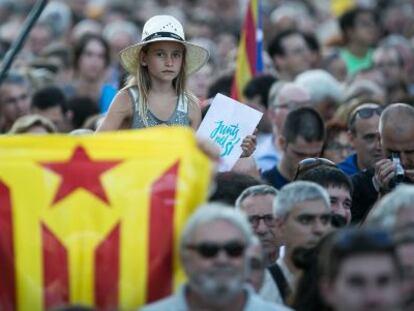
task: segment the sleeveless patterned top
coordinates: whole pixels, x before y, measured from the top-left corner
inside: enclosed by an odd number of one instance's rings
[[[176,107],[174,111],[168,120],[164,121],[159,119],[148,109],[145,117],[149,128],[150,127],[161,125],[166,125],[171,126],[175,125],[190,126],[190,120],[188,114],[188,100],[182,96],[180,96],[177,101]],[[139,94],[137,86],[132,86],[127,89],[128,93],[130,97],[133,109],[133,115],[131,128],[144,128],[146,127],[144,122],[139,114],[138,105]]]

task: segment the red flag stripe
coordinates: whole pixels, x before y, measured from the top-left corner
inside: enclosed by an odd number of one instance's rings
[[[115,310],[118,304],[119,273],[119,257],[120,225],[118,223],[103,242],[97,247],[95,255],[95,305],[100,310]]]
[[[15,268],[14,264],[15,260],[14,255],[13,239],[12,208],[9,188],[4,183],[0,181],[0,309],[6,311],[13,311],[17,309],[16,304],[16,291]]]
[[[256,71],[256,25],[254,15],[253,17],[252,4],[254,2],[250,2],[246,16],[245,25],[244,30],[245,28],[245,32],[246,44],[245,48],[247,55],[251,76],[255,75]]]
[[[44,295],[44,306],[46,311],[49,308],[69,303],[69,289],[68,266],[67,250],[65,248],[55,235],[51,232],[45,224],[42,224],[43,258]]]
[[[148,262],[149,260],[147,295],[147,302],[154,301],[169,295],[172,293],[173,263],[174,213],[175,199],[179,161],[170,168],[152,185],[151,196],[149,234],[149,253]]]

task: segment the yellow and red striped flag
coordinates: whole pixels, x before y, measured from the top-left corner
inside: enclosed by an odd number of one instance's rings
[[[76,303],[95,307],[100,310],[133,310],[146,303],[169,295],[185,280],[177,253],[179,236],[183,225],[196,206],[205,201],[210,177],[210,163],[205,155],[197,149],[192,130],[181,128],[152,128],[144,130],[88,136],[18,136],[0,137],[0,311],[46,310],[56,306]]]
[[[263,71],[263,40],[261,4],[261,0],[249,0],[246,12],[239,44],[234,78],[233,80],[231,92],[231,97],[236,100],[241,101],[243,98],[242,92],[244,87],[250,79]]]

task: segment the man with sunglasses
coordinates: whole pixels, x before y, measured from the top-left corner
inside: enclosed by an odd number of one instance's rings
[[[382,112],[382,107],[374,103],[366,103],[357,107],[351,112],[348,123],[348,129],[351,143],[355,151],[342,162],[338,164],[338,167],[351,176],[365,169],[373,168],[376,162],[383,158],[383,153],[381,148],[379,131],[378,129],[380,116]]]
[[[179,252],[184,270],[189,280],[176,294],[141,309],[143,311],[167,311],[211,310],[222,311],[230,310],[241,311],[254,311],[258,310],[265,311],[282,311],[290,309],[263,301],[247,284],[248,272],[248,256],[247,249],[251,246],[253,234],[250,226],[244,214],[228,206],[220,204],[210,204],[210,205],[198,208],[188,221],[182,233]]]
[[[331,223],[331,210],[328,193],[320,186],[315,183],[306,181],[296,181],[283,187],[274,200],[273,209],[277,229],[280,233],[285,247],[285,253],[283,257],[278,259],[276,264],[269,268],[276,283],[283,299],[286,302],[290,295],[295,291],[296,283],[302,273],[300,269],[294,264],[293,257],[294,252],[299,249],[308,249],[316,246],[320,239],[332,230]]]

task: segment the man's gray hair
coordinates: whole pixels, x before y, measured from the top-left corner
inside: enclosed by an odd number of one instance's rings
[[[374,226],[383,228],[391,230],[395,229],[396,219],[400,210],[408,208],[414,208],[414,186],[412,185],[403,184],[398,186],[395,190],[383,197],[380,201],[377,206],[374,207],[372,211],[368,216],[366,222],[366,226]]]
[[[330,73],[324,70],[320,69],[314,69],[303,72],[296,77],[295,82],[296,83],[301,86],[309,92],[313,104],[317,104],[325,100],[329,99],[333,101],[339,105],[343,98],[343,89],[339,81],[334,78]]]
[[[275,196],[278,194],[278,190],[275,188],[271,186],[267,185],[256,185],[247,188],[240,194],[235,203],[236,209],[241,209],[242,202],[247,198],[253,196],[259,196],[270,195],[268,194]]]
[[[330,201],[329,196],[327,192],[324,188],[317,184],[313,182],[305,181],[295,181],[285,186],[280,190],[273,203],[273,213],[276,218],[286,218],[291,211],[294,206],[302,202],[322,200],[327,209],[330,209]]]
[[[186,245],[190,243],[194,235],[194,233],[200,225],[206,224],[218,220],[225,221],[239,229],[246,243],[246,246],[251,246],[252,240],[253,232],[245,214],[233,208],[232,206],[216,202],[212,202],[199,207],[186,223],[181,236],[180,247],[180,251],[182,252]]]

